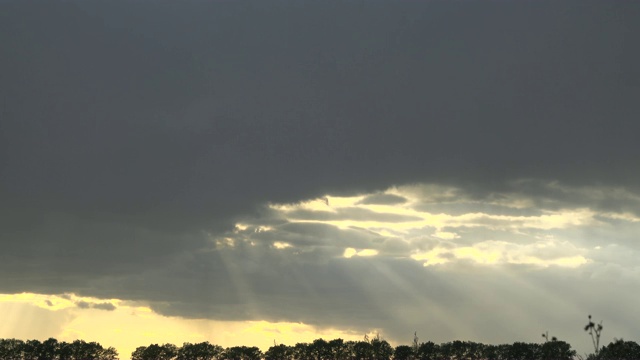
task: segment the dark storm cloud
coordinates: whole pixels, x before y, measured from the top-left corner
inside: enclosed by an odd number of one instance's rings
[[[637,165],[640,101],[639,3],[614,1],[460,2],[321,2],[276,0],[259,2],[67,1],[62,3],[5,1],[0,4],[0,227],[0,292],[65,292],[136,300],[167,301],[156,307],[168,314],[256,320],[262,316],[314,323],[387,324],[401,331],[383,305],[397,301],[402,320],[419,321],[401,308],[403,302],[427,296],[434,304],[462,309],[469,304],[463,285],[480,286],[458,277],[432,272],[414,261],[339,259],[340,246],[316,246],[327,240],[307,225],[286,224],[276,217],[269,220],[301,235],[269,240],[314,245],[276,251],[269,242],[209,252],[213,238],[232,231],[237,220],[260,216],[265,203],[290,203],[331,194],[362,194],[408,183],[423,182],[456,186],[477,200],[512,190],[511,183],[522,178],[573,185],[619,186],[637,194],[640,170]],[[417,287],[414,298],[399,299],[398,292],[407,282]],[[443,326],[442,336],[456,333],[452,324],[435,318],[434,324]],[[400,280],[380,289],[377,279],[386,277]],[[490,302],[466,308],[481,313],[490,309]],[[352,242],[365,243],[366,236],[354,230]],[[496,294],[525,298],[503,287]],[[430,304],[417,301],[409,308],[419,311]],[[617,199],[601,208],[619,209]],[[536,188],[529,192],[537,197],[547,190]],[[627,310],[624,295],[614,298]],[[561,323],[549,315],[549,328]],[[387,242],[390,252],[403,246]],[[480,333],[484,325],[478,321],[473,330]],[[518,284],[504,275],[505,284]]]
[[[278,1],[274,3],[111,3],[83,2],[59,4],[3,3],[2,40],[3,77],[2,186],[6,213],[30,224],[44,212],[66,212],[172,229],[210,227],[263,201],[293,201],[330,192],[354,192],[412,181],[453,181],[473,184],[481,188],[500,186],[505,179],[524,177],[552,178],[575,182],[608,182],[636,186],[636,130],[639,53],[632,40],[640,26],[633,20],[638,6],[633,3],[541,2],[526,4],[373,3],[369,5]]]
[[[164,232],[154,229],[115,222],[85,219],[68,215],[47,215],[40,216],[39,222],[30,226],[24,224],[19,230],[9,231],[13,223],[4,228],[3,241],[4,251],[0,253],[0,268],[6,276],[2,286],[15,291],[14,285],[25,291],[42,286],[52,293],[69,292],[75,290],[90,278],[109,275],[139,273],[148,267],[160,266],[185,251],[194,251],[208,244],[206,236],[196,230],[194,234]],[[28,277],[28,282],[22,281]]]

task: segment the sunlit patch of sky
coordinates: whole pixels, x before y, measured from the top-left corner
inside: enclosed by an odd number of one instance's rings
[[[169,317],[158,314],[142,303],[112,299],[108,300],[118,305],[116,309],[109,311],[92,308],[80,308],[77,304],[82,301],[93,304],[103,303],[105,299],[79,297],[73,294],[51,295],[21,293],[19,294],[0,294],[0,312],[9,315],[0,325],[0,338],[45,339],[53,337],[61,341],[71,342],[77,339],[100,342],[104,346],[114,346],[118,351],[121,359],[127,359],[136,347],[157,343],[172,343],[180,346],[185,342],[193,343],[206,341],[226,347],[243,345],[258,346],[265,350],[275,342],[289,344],[300,342],[309,342],[317,338],[339,338],[357,340],[362,339],[363,334],[338,329],[320,328],[296,322],[242,321],[219,321],[203,319],[185,319],[178,317]]]
[[[599,219],[606,218],[632,223],[636,221],[636,216],[628,212],[613,212],[569,202],[546,208],[532,197],[517,193],[492,194],[483,199],[473,199],[465,196],[463,189],[426,184],[391,188],[381,193],[347,197],[328,196],[293,204],[270,204],[271,208],[290,223],[319,223],[334,226],[340,229],[354,229],[371,232],[386,240],[400,241],[409,245],[402,254],[393,254],[409,257],[426,265],[436,265],[457,260],[469,260],[488,265],[504,263],[555,266],[578,267],[589,262],[589,250],[579,239],[563,237],[560,230],[602,228],[608,225]],[[617,197],[624,192],[620,190],[609,193],[604,189],[592,188],[576,189],[565,187],[553,182],[545,186],[551,190],[603,199],[607,196]],[[364,201],[382,195],[388,195],[406,200],[390,205]],[[272,231],[278,234],[278,227],[262,227],[259,223],[251,225],[237,225],[238,229],[245,230],[250,226],[253,233]],[[456,204],[455,215],[444,211],[432,212],[426,210],[426,203],[434,207]],[[371,243],[370,256],[386,256],[381,242]],[[344,247],[344,257],[364,254],[365,248]],[[434,244],[426,251],[418,247],[420,243]],[[360,209],[358,220],[351,215]],[[524,210],[529,210],[530,215],[520,215]],[[395,218],[406,215],[406,220]],[[491,206],[489,213],[482,211]],[[514,240],[508,240],[510,233]],[[297,215],[291,219],[290,214]],[[385,216],[391,220],[384,221]]]

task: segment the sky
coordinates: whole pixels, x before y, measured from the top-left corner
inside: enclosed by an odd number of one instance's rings
[[[209,341],[222,346],[255,345],[265,350],[275,342],[291,345],[321,337],[357,340],[376,332],[394,345],[411,343],[415,331],[421,341],[469,340],[487,343],[540,342],[543,331],[568,342],[581,353],[590,352],[591,340],[583,330],[589,314],[604,324],[603,344],[618,338],[637,341],[640,252],[640,47],[640,3],[631,1],[349,1],[275,0],[261,1],[73,0],[61,2],[2,0],[0,8],[0,338],[89,340],[116,347],[124,360],[137,345]]]

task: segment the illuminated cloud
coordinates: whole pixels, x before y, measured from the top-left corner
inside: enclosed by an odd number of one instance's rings
[[[346,258],[351,258],[354,256],[368,257],[377,255],[379,253],[377,250],[373,249],[365,249],[359,250],[352,248],[346,248],[343,255]]]
[[[285,249],[289,247],[291,247],[291,245],[285,242],[281,242],[277,241],[273,244],[275,248],[280,249]]]

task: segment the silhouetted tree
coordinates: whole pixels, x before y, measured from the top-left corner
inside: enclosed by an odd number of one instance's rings
[[[464,348],[464,358],[470,360],[476,360],[484,358],[484,351],[485,345],[480,343],[475,342],[465,341],[462,345]]]
[[[205,342],[193,344],[185,343],[179,348],[172,344],[140,346],[131,355],[131,360],[321,360],[488,360],[573,360],[577,355],[568,343],[553,338],[543,344],[516,342],[512,344],[492,345],[457,340],[437,345],[432,342],[420,343],[415,351],[413,345],[399,345],[394,349],[378,335],[371,339],[367,337],[362,341],[345,341],[339,338],[329,341],[319,338],[310,343],[299,343],[294,346],[274,345],[263,355],[258,347],[236,346],[224,349],[220,346]],[[98,343],[76,340],[71,343],[59,342],[52,337],[42,342],[36,340],[0,339],[0,360],[118,360],[118,355],[114,347],[104,348]],[[588,355],[587,360],[640,360],[640,345],[632,341],[616,340],[595,354]],[[594,344],[598,345],[599,335],[603,327],[590,322],[584,330],[593,329]],[[543,334],[546,340],[549,335]]]
[[[59,342],[57,348],[56,352],[58,359],[59,360],[71,360],[73,356],[73,348],[71,344],[63,341]]]
[[[224,353],[224,359],[229,360],[260,360],[262,356],[261,351],[256,347],[239,346],[235,346],[226,349]]]
[[[27,360],[37,360],[42,346],[41,342],[38,340],[28,340],[23,343],[23,350],[22,348],[23,355],[22,359]]]
[[[353,355],[354,359],[370,360],[373,358],[373,348],[371,344],[367,341],[357,341],[353,346],[353,352],[352,357]]]
[[[177,356],[178,349],[175,345],[171,344],[157,345],[159,344],[152,344],[147,347],[143,346],[136,348],[132,354],[131,357],[132,360],[170,360]]]
[[[41,346],[38,360],[43,360],[56,359],[59,346],[59,342],[54,338],[49,338],[41,343]],[[116,355],[117,358],[117,352]]]
[[[0,359],[21,359],[23,355],[24,343],[22,340],[16,339],[0,339]]]
[[[456,340],[452,342],[441,344],[439,347],[438,358],[443,359],[475,360],[483,358],[483,354],[484,346],[481,344],[473,342],[468,342]]]
[[[544,333],[543,332],[542,337],[545,338],[545,342],[551,341],[555,341],[559,340],[556,338],[558,337],[552,336],[550,340],[549,336],[548,331]]]
[[[105,352],[105,350],[99,343],[95,342],[86,342],[82,340],[75,340],[70,344],[71,356],[71,360],[101,360]]]
[[[501,359],[500,354],[500,346],[498,345],[485,345],[482,350],[482,358],[486,360],[499,360]]]
[[[615,340],[605,347],[602,348],[597,356],[596,355],[597,360],[636,360],[640,359],[640,345],[635,342],[631,341],[625,341],[622,339],[613,339]]]
[[[451,344],[449,343],[441,343],[436,347],[437,351],[436,351],[434,359],[441,360],[449,360],[453,355],[453,351],[451,348]]]
[[[372,352],[372,358],[375,360],[389,360],[393,353],[393,349],[387,341],[382,339],[378,335],[370,341]]]
[[[177,352],[176,360],[216,360],[221,359],[224,350],[221,346],[217,345],[210,344],[209,342],[202,342],[194,344],[188,343],[184,343],[183,346],[178,349]]]
[[[413,346],[403,345],[399,345],[395,347],[393,359],[396,360],[413,360],[414,358],[414,351],[412,347]]]
[[[571,346],[567,343],[563,341],[555,341],[545,342],[540,348],[540,360],[569,360],[573,359],[576,354],[576,351],[571,349]]]
[[[600,338],[602,330],[603,330],[602,321],[598,324],[596,324],[591,320],[593,316],[589,315],[588,314],[589,323],[585,326],[584,330],[588,332],[592,339],[593,344],[595,352],[595,355],[598,355],[600,349],[599,346]]]
[[[293,348],[282,344],[276,345],[270,347],[265,354],[265,360],[294,360],[294,353]]]
[[[343,339],[335,339],[330,341],[329,342],[329,347],[332,355],[332,359],[339,360],[345,360],[349,359],[350,354],[350,350],[348,344],[343,341]]]
[[[308,345],[310,344],[304,343],[296,343],[296,344],[292,349],[293,354],[293,358],[296,360],[310,360],[310,356],[308,350]]]
[[[145,357],[145,353],[149,354],[151,353],[146,351],[148,347],[146,346],[139,346],[132,352],[131,357],[132,360],[148,360],[151,358],[146,356]]]
[[[347,350],[347,355],[346,359],[352,360],[350,359],[356,359],[355,347],[358,342],[350,340],[345,342],[346,352]]]
[[[315,340],[310,344],[308,345],[307,350],[311,359],[318,360],[329,360],[333,359],[333,355],[330,347],[328,342],[320,338]]]
[[[418,350],[416,354],[416,358],[420,360],[436,360],[438,355],[439,350],[439,346],[430,341],[419,344]]]
[[[118,360],[118,353],[113,347],[103,348],[98,342],[86,342],[82,340],[77,340],[71,343],[59,342],[55,338],[50,338],[42,342],[35,340],[29,340],[25,341],[14,339],[0,339],[0,359],[31,360]]]
[[[531,343],[515,342],[506,349],[506,359],[515,360],[524,360],[537,359],[539,355],[540,349],[540,345]]]

